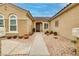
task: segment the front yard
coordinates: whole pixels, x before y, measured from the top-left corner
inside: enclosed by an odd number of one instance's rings
[[[36,33],[35,33],[27,39],[7,39],[9,40],[5,39],[6,40],[1,40],[1,53],[2,51],[1,55],[14,55],[12,56],[16,55],[14,56],[21,55],[30,55],[28,56],[33,55],[44,55],[59,56],[68,56],[75,55],[75,51],[74,53],[75,49],[75,47],[73,43],[71,41],[64,38],[60,36],[57,37],[59,38],[55,38],[53,34],[49,35],[48,36],[43,33],[38,33],[40,32]]]
[[[1,40],[1,55],[10,55],[14,56],[23,55],[29,55],[29,51],[33,40],[34,35],[32,36],[31,36],[27,39],[7,39]]]

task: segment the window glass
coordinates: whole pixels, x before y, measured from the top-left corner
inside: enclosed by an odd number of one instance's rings
[[[0,27],[3,27],[3,16],[0,15]]]
[[[48,29],[48,24],[46,22],[44,25],[44,29]]]
[[[10,26],[10,30],[12,31],[16,31],[16,26]]]
[[[10,31],[16,31],[16,16],[12,15],[11,17],[10,15]]]

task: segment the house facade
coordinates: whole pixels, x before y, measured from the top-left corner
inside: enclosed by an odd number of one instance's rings
[[[33,30],[34,27],[35,31],[36,32],[44,32],[48,30],[49,30],[49,22],[47,17],[33,17],[29,11],[21,8],[13,4],[9,3],[4,3],[6,4],[1,4],[0,7],[0,37],[3,36],[14,36],[15,35],[22,36],[26,34],[31,34]]]
[[[32,23],[33,25],[32,21],[33,19],[29,11],[22,9],[19,7],[18,7],[15,5],[8,3],[6,4],[1,4],[0,7],[0,36],[11,35],[9,36],[14,35],[21,35],[28,34],[32,33],[32,28],[33,27]]]
[[[33,24],[33,28],[35,28],[35,32],[44,32],[49,31],[49,17],[34,17]]]
[[[59,11],[56,15],[52,17],[50,22],[51,26],[50,29],[54,31],[58,32],[58,34],[68,39],[71,39],[72,40],[76,38],[76,36],[74,36],[74,33],[76,33],[75,29],[74,31],[75,28],[79,28],[79,4],[77,3],[73,3],[66,6],[66,7]],[[79,35],[78,33],[79,33],[78,31],[77,33],[78,37]],[[79,29],[76,30],[79,31]]]
[[[68,39],[72,39],[71,40],[75,38],[76,37],[72,34],[74,34],[73,32],[74,28],[79,28],[79,4],[77,3],[73,3],[68,5],[57,13],[57,14],[49,19],[49,17],[33,17],[29,11],[21,8],[13,4],[8,3],[6,4],[1,4],[0,7],[0,36],[4,36],[8,35],[12,36],[10,35],[17,35],[21,36],[25,34],[31,34],[33,30],[34,27],[36,33],[37,32],[41,32],[52,31],[50,30],[58,32],[58,34]]]

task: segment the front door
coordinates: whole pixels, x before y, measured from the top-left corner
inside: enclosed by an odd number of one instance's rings
[[[36,32],[40,32],[40,23],[36,23]]]

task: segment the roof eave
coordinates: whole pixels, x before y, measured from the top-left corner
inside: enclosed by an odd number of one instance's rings
[[[54,20],[56,17],[60,16],[60,15],[69,9],[73,6],[69,7],[70,5],[72,5],[73,3],[69,3],[67,6],[60,10],[58,13],[56,13],[53,17],[50,18],[50,21]],[[75,4],[74,5],[75,5]],[[69,8],[68,8],[69,7]]]

